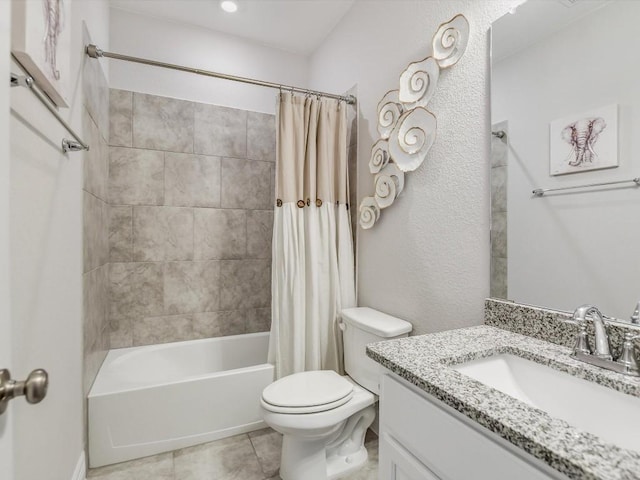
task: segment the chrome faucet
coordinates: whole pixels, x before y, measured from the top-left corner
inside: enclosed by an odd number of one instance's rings
[[[640,376],[639,362],[635,352],[634,341],[640,339],[640,335],[634,335],[629,332],[625,333],[624,340],[619,358],[614,361],[612,357],[610,344],[605,322],[605,316],[594,305],[583,305],[574,310],[573,319],[580,324],[572,356],[578,360],[606,369],[633,376]],[[596,348],[593,354],[589,346],[586,327],[586,320],[588,316],[594,323]]]
[[[635,309],[630,318],[631,323],[634,324],[640,324],[640,300],[636,305]]]
[[[591,318],[593,322],[595,330],[595,343],[596,343],[594,355],[599,358],[607,360],[612,360],[611,351],[608,334],[604,321],[604,317],[597,307],[587,304],[586,304],[579,307],[574,311],[573,318],[576,321],[580,322],[584,325],[587,315]]]

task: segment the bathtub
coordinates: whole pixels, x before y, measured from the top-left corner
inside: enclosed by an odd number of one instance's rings
[[[274,367],[266,362],[269,333],[267,332],[113,350],[108,353],[88,396],[88,423],[89,463],[92,468],[142,457],[210,441],[258,429],[265,426],[260,416],[260,399],[262,390],[274,380]]]

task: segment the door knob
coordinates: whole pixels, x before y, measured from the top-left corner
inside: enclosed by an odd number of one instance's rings
[[[42,369],[38,369],[34,370],[30,373],[25,381],[18,381],[12,380],[9,370],[5,369],[0,369],[0,414],[4,413],[10,400],[19,396],[25,396],[28,403],[33,404],[38,403],[44,399],[46,395],[48,387],[48,375],[46,371]]]

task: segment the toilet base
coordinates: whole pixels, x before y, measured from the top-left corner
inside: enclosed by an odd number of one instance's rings
[[[333,440],[326,438],[303,438],[299,436],[284,434],[283,441],[280,472],[281,480],[336,480],[358,470],[367,462],[368,453],[364,445],[364,438],[367,430],[375,418],[375,407],[372,405],[354,414],[342,425],[340,430]]]

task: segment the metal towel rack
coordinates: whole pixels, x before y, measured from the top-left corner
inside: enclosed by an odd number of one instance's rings
[[[605,186],[621,184],[629,183],[633,183],[637,186],[640,186],[640,176],[629,180],[625,180],[609,182],[596,183],[566,187],[552,188],[543,189],[539,188],[532,191],[533,195],[537,197],[541,197],[548,192],[587,188]]]
[[[29,89],[38,99],[52,114],[57,120],[75,140],[71,140],[67,138],[63,138],[61,144],[61,148],[64,153],[76,151],[89,150],[89,145],[84,142],[79,136],[61,116],[42,93],[38,90],[32,77],[27,75],[20,75],[11,73],[10,78],[10,87],[16,87],[21,86]],[[23,68],[21,64],[14,58],[20,67]]]

